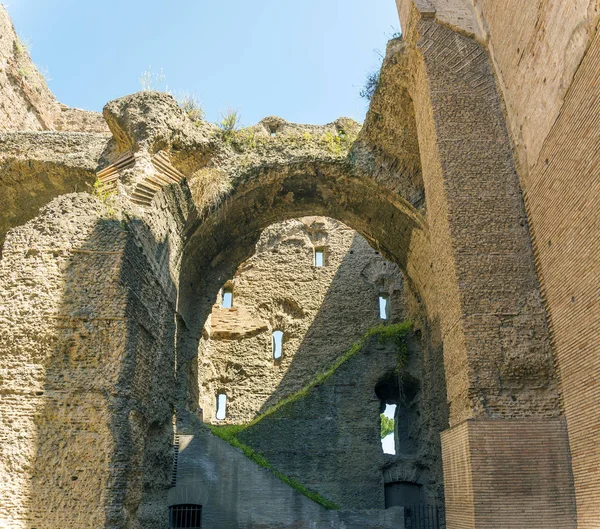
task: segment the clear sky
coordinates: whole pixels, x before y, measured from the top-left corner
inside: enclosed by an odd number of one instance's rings
[[[108,100],[140,90],[140,75],[150,67],[156,74],[162,69],[168,89],[174,93],[193,92],[200,99],[210,121],[216,121],[227,108],[239,109],[243,125],[250,125],[269,115],[279,115],[288,121],[321,124],[346,116],[363,121],[367,104],[358,94],[368,72],[379,66],[378,51],[384,53],[386,41],[400,28],[394,0],[102,0],[4,0],[19,35],[28,41],[34,63],[49,70],[50,87],[60,101],[70,106],[99,111]]]

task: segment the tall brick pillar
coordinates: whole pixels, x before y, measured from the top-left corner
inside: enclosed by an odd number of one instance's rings
[[[576,527],[568,444],[561,417],[555,371],[524,207],[500,100],[486,50],[474,40],[438,23],[431,2],[421,1],[430,7],[420,12],[413,4],[402,3],[403,27],[408,56],[406,73],[415,108],[423,173],[437,291],[435,307],[429,308],[439,319],[444,346],[444,358],[450,415],[450,429],[442,434],[448,529],[541,528],[567,529]]]

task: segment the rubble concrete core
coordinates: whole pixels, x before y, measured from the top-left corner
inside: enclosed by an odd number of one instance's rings
[[[173,456],[206,462],[206,450],[232,454],[210,438],[201,419],[212,423],[215,390],[232,392],[230,422],[247,422],[305,384],[311,374],[308,366],[261,386],[261,397],[244,404],[234,398],[246,376],[224,359],[210,367],[210,341],[244,338],[268,347],[269,330],[286,326],[292,337],[300,317],[319,318],[301,303],[270,301],[266,307],[253,304],[238,322],[221,320],[214,305],[228,280],[243,294],[244,267],[260,257],[265,238],[283,223],[302,235],[296,245],[306,259],[314,228],[297,220],[306,216],[332,218],[326,232],[334,235],[341,222],[360,236],[360,254],[376,269],[387,258],[402,286],[401,310],[413,323],[412,347],[423,409],[436,410],[414,440],[428,468],[412,471],[373,464],[363,475],[377,467],[379,490],[358,506],[382,508],[381,485],[394,481],[423,482],[431,499],[444,497],[447,528],[592,528],[597,520],[598,479],[593,473],[597,444],[584,425],[595,424],[593,371],[598,355],[586,354],[591,382],[581,385],[581,352],[590,349],[570,328],[587,335],[595,320],[578,302],[589,298],[591,274],[579,269],[570,247],[592,254],[596,238],[572,217],[581,197],[566,183],[573,174],[590,175],[588,166],[574,166],[572,151],[593,152],[593,142],[586,136],[597,69],[596,8],[578,1],[557,17],[554,2],[539,8],[540,20],[511,0],[524,32],[506,26],[490,1],[398,0],[404,37],[390,41],[367,118],[362,126],[345,117],[325,126],[299,125],[271,116],[252,127],[230,131],[190,118],[167,93],[143,92],[108,102],[101,116],[58,105],[18,42],[4,8],[0,7],[0,99],[5,116],[0,135],[0,387],[0,474],[3,478],[0,523],[8,527],[167,527],[169,504],[205,502],[208,492],[196,484],[210,476],[205,467],[173,468]],[[378,365],[365,353],[301,401],[294,417],[284,413],[243,432],[242,441],[269,455],[275,467],[349,508],[350,499],[339,486],[349,461],[336,454],[340,467],[318,471],[306,460],[283,457],[273,447],[277,421],[286,421],[294,435],[324,396],[341,392],[347,378],[366,381],[391,359],[389,350]],[[244,499],[261,505],[272,491],[303,508],[286,510],[286,526],[304,527],[308,511],[325,524],[343,524],[345,514],[327,515],[264,473],[261,488]],[[554,36],[563,71],[552,78],[524,43],[540,30]],[[364,454],[373,447],[373,422],[368,422],[369,442],[353,444],[363,419],[338,433]],[[340,332],[340,347],[315,360],[315,373],[340,354],[360,328]],[[365,513],[349,515],[360,528],[401,522],[396,518]],[[241,519],[237,510],[230,527],[278,527],[276,520]],[[558,19],[567,19],[573,31],[568,41],[556,33]],[[541,95],[549,101],[546,115],[528,111]],[[569,224],[546,213],[556,201]],[[348,309],[338,331],[360,313]],[[227,474],[238,456],[220,458]],[[186,439],[186,448],[172,448],[178,434]],[[585,237],[573,234],[573,226],[581,226]],[[585,203],[595,203],[593,185]],[[252,474],[245,462],[239,476]],[[233,480],[229,492],[244,486]],[[249,379],[261,375],[257,364]],[[572,276],[565,262],[580,271]]]

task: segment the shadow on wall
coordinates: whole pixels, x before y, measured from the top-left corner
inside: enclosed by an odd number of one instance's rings
[[[356,234],[349,249],[339,266],[318,311],[287,368],[278,386],[261,408],[262,413],[287,396],[301,389],[313,379],[317,374],[325,371],[371,328],[382,323],[393,323],[401,321],[407,317],[404,305],[404,291],[402,274],[397,266],[383,260],[377,251],[369,246],[365,239]],[[386,292],[390,297],[392,309],[391,318],[386,321],[379,318],[378,297],[381,292]],[[285,343],[296,330],[285,328],[285,319],[273,314],[281,323],[281,329],[284,334],[284,356],[285,354]],[[290,291],[290,306],[297,304]],[[285,300],[286,293],[282,290],[282,296]]]
[[[384,508],[384,482],[399,477],[426,485],[426,495],[430,501],[443,502],[443,481],[439,433],[448,425],[442,349],[429,341],[422,346],[413,336],[409,341],[408,376],[420,382],[421,392],[410,396],[410,403],[401,408],[406,412],[410,406],[411,422],[403,421],[404,432],[397,432],[398,457],[384,455],[381,448],[379,415],[381,402],[375,391],[378,380],[387,373],[397,378],[404,375],[394,371],[397,366],[396,348],[371,342],[364,351],[342,365],[331,379],[314,389],[286,416],[269,417],[244,432],[242,440],[263,453],[275,467],[346,508]],[[261,413],[304,386],[318,374],[325,371],[371,328],[381,324],[392,324],[408,319],[416,320],[417,327],[427,327],[423,310],[406,287],[399,269],[380,258],[362,237],[355,235],[351,246],[339,266],[322,303],[279,385],[261,409]],[[378,298],[382,292],[388,293],[391,306],[390,317],[387,321],[380,318]]]
[[[31,494],[27,516],[30,527],[57,528],[82,526],[127,527],[135,518],[143,492],[152,495],[168,488],[171,467],[170,450],[173,437],[172,418],[175,391],[174,364],[174,305],[167,292],[173,285],[160,286],[142,246],[155,248],[151,260],[171,252],[169,237],[157,242],[142,220],[124,224],[117,220],[96,217],[94,226],[86,209],[97,209],[96,200],[77,194],[72,206],[64,201],[70,215],[87,217],[88,234],[84,239],[82,233],[67,239],[70,248],[55,249],[53,254],[41,248],[38,265],[43,276],[44,259],[57,259],[63,276],[52,278],[56,285],[65,285],[55,314],[44,314],[44,332],[35,352],[39,371],[44,374],[43,390],[35,394],[40,408],[35,412],[36,442],[31,469]],[[51,246],[52,240],[42,235],[39,246]]]
[[[375,391],[379,378],[395,367],[395,351],[372,343],[365,354],[344,364],[326,390],[313,390],[297,411],[304,426],[298,429],[298,423],[267,419],[243,437],[250,446],[265,453],[269,461],[285,474],[292,476],[329,499],[348,508],[384,508],[384,481],[401,477],[405,480],[426,483],[428,496],[433,500],[442,501],[443,495],[439,432],[447,427],[447,416],[443,361],[440,347],[428,342],[424,350],[412,339],[410,369],[422,383],[423,392],[404,407],[413,419],[399,438],[403,445],[398,458],[385,457],[381,450],[379,416],[380,400]],[[280,363],[285,373],[274,391],[260,409],[262,413],[284,398],[306,386],[318,374],[325,371],[371,328],[383,323],[396,323],[410,317],[418,322],[418,327],[427,327],[422,308],[410,292],[405,292],[402,275],[398,267],[380,257],[364,238],[355,234],[350,248],[345,254],[307,331],[297,324],[297,318],[285,318],[285,314],[280,314],[281,306],[297,307],[293,285],[278,284],[278,295],[284,298],[267,317],[283,331],[287,341],[298,337],[301,341],[290,362]],[[265,384],[244,379],[223,381],[220,388],[234,398],[262,400]],[[248,346],[259,355],[264,354],[264,370],[278,372],[280,364],[273,361],[270,347],[260,348],[260,340],[248,339]],[[378,299],[381,293],[386,293],[391,303],[391,317],[385,321],[380,318]],[[237,366],[240,373],[246,372],[242,358],[229,358],[226,363]],[[236,391],[235,384],[243,383],[243,391]],[[267,345],[270,332],[263,335]],[[302,336],[293,336],[297,332],[306,333]],[[339,380],[342,370],[346,379]],[[301,251],[310,251],[306,245]]]

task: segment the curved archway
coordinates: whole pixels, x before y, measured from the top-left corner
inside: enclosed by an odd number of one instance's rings
[[[336,218],[361,234],[377,249],[401,267],[417,293],[422,293],[429,281],[429,244],[427,224],[422,214],[403,198],[360,174],[347,162],[315,163],[269,167],[242,181],[220,207],[201,222],[193,222],[186,229],[187,241],[182,260],[178,310],[194,334],[198,335],[218,290],[244,259],[250,256],[262,230],[273,223],[292,218],[310,215],[321,215]]]

